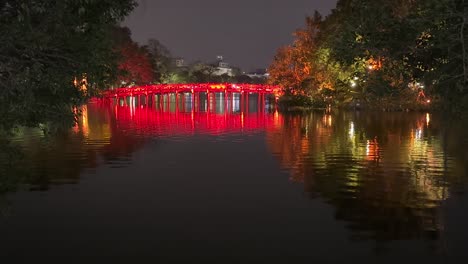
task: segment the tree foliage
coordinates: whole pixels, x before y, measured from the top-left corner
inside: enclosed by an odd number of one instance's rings
[[[0,127],[8,127],[19,125],[28,125],[35,126],[40,123],[45,123],[51,120],[66,121],[73,120],[72,107],[81,103],[84,98],[97,93],[99,89],[106,87],[112,83],[116,74],[116,57],[112,49],[111,28],[134,8],[136,2],[132,0],[74,0],[60,1],[38,0],[5,0],[0,2],[0,62]],[[75,86],[73,80],[85,78],[88,84],[86,93]]]
[[[316,42],[318,31],[322,18],[320,14],[316,12],[313,18],[309,17],[306,18],[306,27],[303,29],[299,29],[293,33],[295,39],[292,45],[280,48],[272,63],[269,68],[270,82],[283,85],[287,88],[288,92],[306,94],[310,89],[311,72],[313,71],[313,56],[317,49]]]
[[[295,43],[279,50],[269,71],[273,76],[272,81],[289,88],[305,90],[305,94],[318,92],[332,94],[341,102],[359,98],[370,100],[382,98],[394,98],[396,102],[406,100],[417,102],[421,94],[439,97],[448,105],[462,105],[468,101],[467,21],[468,13],[468,1],[464,0],[339,0],[335,9],[325,19],[318,21],[316,30],[310,30],[310,22],[317,19],[307,18],[305,29],[298,32],[308,32],[305,36],[311,36],[313,31],[318,33],[309,41],[304,41],[304,35],[295,33]]]
[[[155,64],[153,61],[152,56],[147,46],[141,46],[132,40],[130,30],[125,27],[116,27],[113,34],[114,40],[114,49],[118,56],[118,81],[117,86],[140,85],[152,83],[154,79],[154,70]]]
[[[171,73],[174,69],[173,62],[172,64],[173,59],[170,52],[168,48],[163,45],[162,43],[155,39],[150,39],[148,42],[147,48],[149,52],[153,68],[154,82],[159,83],[163,83],[165,79],[167,79]]]

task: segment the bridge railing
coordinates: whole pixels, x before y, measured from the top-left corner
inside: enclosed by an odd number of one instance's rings
[[[119,88],[109,90],[104,93],[104,97],[114,97],[134,95],[151,94],[178,93],[189,92],[193,93],[200,92],[209,92],[207,93],[216,92],[241,93],[245,92],[256,93],[262,93],[273,94],[277,96],[282,94],[283,90],[280,86],[255,84],[235,84],[227,83],[223,84],[211,83],[207,83],[199,84],[195,83],[193,84],[160,84],[140,86]]]

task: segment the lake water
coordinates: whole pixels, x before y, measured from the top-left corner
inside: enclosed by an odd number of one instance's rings
[[[217,97],[207,103],[193,107],[191,101],[145,105],[133,99],[113,105],[96,102],[85,106],[78,125],[65,134],[46,136],[38,129],[20,129],[9,143],[2,143],[0,173],[0,255],[6,263],[46,260],[61,263],[138,263],[150,257],[153,263],[171,263],[175,262],[258,263],[268,262],[291,263],[355,262],[370,263],[420,262],[425,263],[460,263],[460,258],[468,256],[468,197],[467,193],[468,151],[467,124],[434,114],[414,113],[316,112],[297,115],[285,115],[277,112],[272,104],[259,104],[253,96],[245,106],[238,99],[228,103]]]

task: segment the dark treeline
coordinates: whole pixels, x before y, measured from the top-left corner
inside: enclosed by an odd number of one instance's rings
[[[284,85],[291,96],[290,103],[313,105],[317,106],[332,103],[344,106],[366,106],[400,110],[430,108],[437,106],[458,110],[466,109],[468,104],[467,39],[467,29],[468,3],[464,0],[339,0],[335,9],[325,19],[317,12],[311,17],[307,17],[305,28],[296,31],[294,43],[279,50],[269,70],[272,83]]]
[[[137,4],[132,0],[76,0],[60,1],[38,0],[5,0],[0,3],[0,129],[8,129],[19,125],[38,126],[46,126],[50,123],[61,123],[70,125],[74,118],[73,108],[83,103],[86,97],[94,95],[114,82],[117,75],[118,57],[113,49],[112,30]]]

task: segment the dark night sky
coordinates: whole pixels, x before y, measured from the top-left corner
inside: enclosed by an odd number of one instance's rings
[[[303,26],[305,16],[313,14],[315,9],[326,15],[336,4],[336,0],[139,0],[140,4],[124,22],[123,25],[128,26],[132,32],[133,39],[143,44],[150,38],[156,38],[169,48],[174,56],[184,57],[188,61],[199,60],[208,61],[214,61],[217,55],[223,55],[226,61],[232,65],[241,67],[245,70],[250,70],[267,67],[278,47],[288,44],[293,40],[291,35],[294,30]]]

